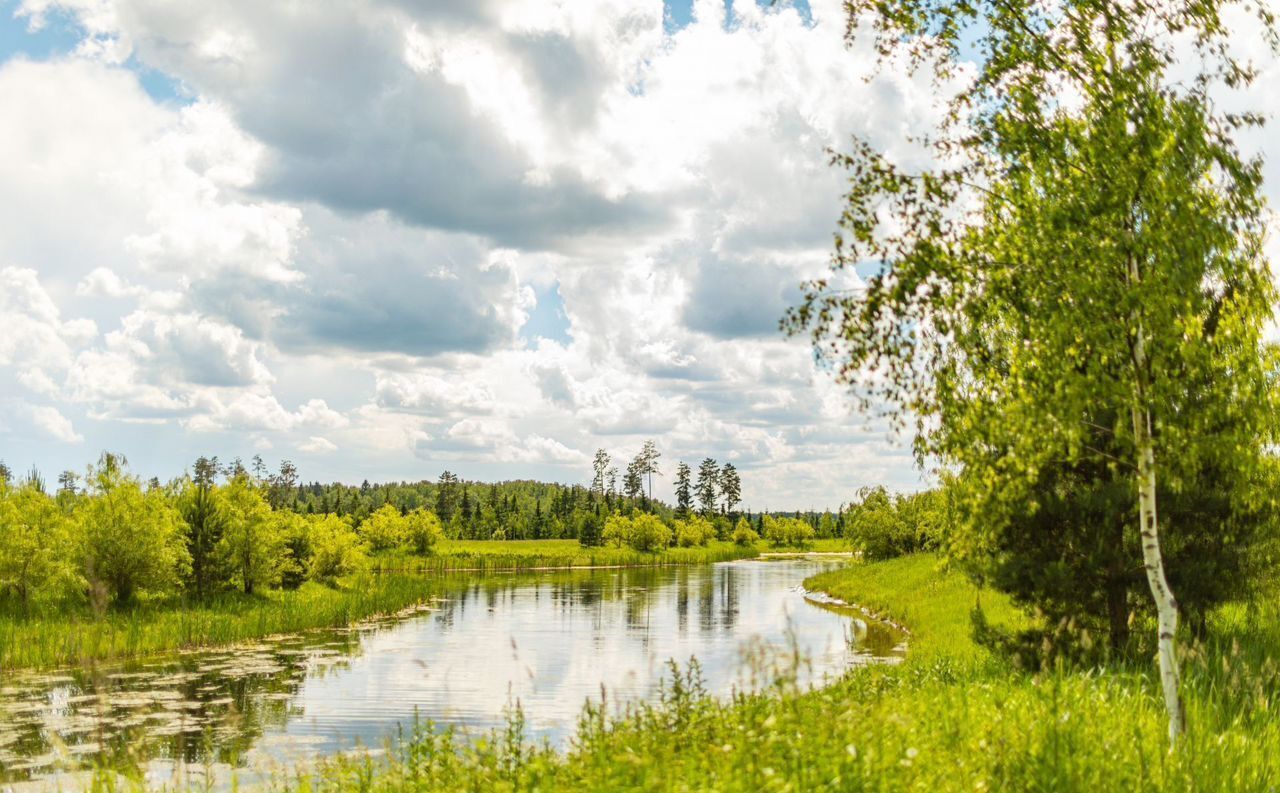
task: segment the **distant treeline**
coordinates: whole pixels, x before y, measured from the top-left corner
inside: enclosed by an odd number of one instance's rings
[[[298,587],[305,581],[330,582],[364,568],[368,557],[385,553],[430,555],[439,540],[512,540],[571,539],[589,547],[609,544],[645,552],[731,541],[748,546],[762,539],[775,546],[804,547],[812,539],[845,537],[868,556],[888,556],[930,546],[938,520],[934,494],[893,497],[881,489],[863,491],[856,502],[835,511],[773,514],[738,512],[741,484],[734,466],[704,459],[695,480],[686,464],[677,465],[675,506],[651,497],[651,478],[658,474],[656,446],[646,443],[620,493],[604,452],[598,453],[591,487],[522,480],[488,483],[465,481],[446,470],[434,481],[350,485],[300,482],[296,467],[286,459],[273,473],[259,457],[222,464],[215,458],[200,457],[187,474],[164,483],[131,476],[123,457],[106,453],[82,476],[67,470],[51,489],[36,470],[19,480],[0,462],[0,600],[26,608],[34,601],[79,600],[102,606],[146,597],[180,595],[201,599],[221,591]]]

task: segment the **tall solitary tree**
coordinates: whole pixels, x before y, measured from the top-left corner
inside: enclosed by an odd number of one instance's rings
[[[601,448],[595,454],[593,461],[593,476],[591,489],[593,494],[602,500],[606,496],[606,481],[611,461],[610,456],[605,449]]]
[[[719,485],[720,469],[716,461],[711,458],[705,458],[700,464],[694,489],[703,513],[709,515],[715,513]]]
[[[719,479],[720,495],[724,502],[724,509],[727,514],[732,514],[741,500],[741,480],[736,468],[730,463],[726,462],[721,469]]]
[[[677,504],[676,511],[678,517],[685,518],[689,515],[692,504],[691,468],[682,460],[677,466],[675,484],[675,492]]]
[[[646,440],[639,455],[642,462],[642,471],[646,475],[648,482],[648,498],[652,502],[652,481],[655,474],[661,474],[658,464],[658,460],[661,456],[654,441],[650,440]]]
[[[1253,499],[1245,488],[1273,435],[1275,354],[1263,337],[1276,294],[1261,247],[1264,227],[1260,163],[1241,156],[1233,138],[1241,127],[1261,123],[1254,113],[1227,115],[1213,99],[1213,92],[1249,83],[1251,70],[1231,56],[1223,13],[1230,0],[1162,4],[1138,0],[850,0],[850,37],[870,35],[886,58],[906,53],[912,66],[933,68],[942,85],[956,76],[962,35],[983,56],[972,82],[956,92],[945,123],[931,135],[935,167],[911,172],[863,141],[836,160],[850,171],[850,180],[833,267],[881,263],[855,291],[830,278],[808,283],[804,300],[787,318],[791,331],[808,330],[845,380],[860,379],[863,404],[890,405],[900,422],[915,422],[918,455],[964,469],[964,512],[983,519],[964,521],[951,552],[971,559],[985,554],[1040,472],[1058,461],[1097,457],[1096,432],[1108,438],[1108,458],[1130,481],[1142,559],[1157,618],[1158,658],[1172,741],[1185,729],[1174,643],[1179,615],[1163,556],[1159,493],[1194,488],[1206,468],[1227,478],[1233,499]],[[1274,39],[1269,14],[1262,5],[1260,27]]]
[[[642,455],[638,455],[628,463],[623,483],[624,495],[633,502],[639,500],[644,492],[644,484],[645,462]]]
[[[447,470],[441,473],[438,480],[438,487],[435,508],[436,514],[443,523],[448,524],[458,506],[459,500],[459,481],[458,476]]]

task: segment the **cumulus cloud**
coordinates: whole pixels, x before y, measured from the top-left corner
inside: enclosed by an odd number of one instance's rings
[[[828,168],[826,150],[862,134],[907,162],[923,154],[903,141],[934,118],[933,85],[895,73],[865,81],[873,53],[844,47],[841,3],[813,0],[808,18],[786,5],[774,9],[700,1],[691,25],[668,33],[658,0],[449,2],[274,5],[235,0],[176,5],[155,0],[23,0],[18,12],[36,25],[55,12],[77,19],[84,35],[78,50],[39,63],[12,58],[0,65],[0,212],[0,318],[16,333],[0,337],[0,367],[23,392],[57,405],[88,434],[121,422],[148,422],[172,433],[298,452],[325,475],[341,478],[433,476],[444,463],[477,476],[585,477],[590,452],[602,445],[624,458],[653,436],[671,461],[714,456],[742,467],[748,504],[788,507],[875,481],[911,485],[910,462],[847,414],[838,390],[816,373],[805,344],[781,341],[775,325],[800,280],[823,271],[840,200],[841,175]],[[554,285],[569,331],[558,340],[521,338],[536,301]],[[156,69],[180,87],[177,101],[150,98],[134,69]]]
[[[30,408],[30,416],[33,424],[51,437],[64,443],[80,443],[84,441],[84,437],[75,431],[71,422],[55,408],[51,406],[35,406]]]
[[[298,448],[302,451],[310,453],[322,454],[334,452],[338,449],[337,445],[323,437],[317,436],[310,436],[307,441],[300,444]]]

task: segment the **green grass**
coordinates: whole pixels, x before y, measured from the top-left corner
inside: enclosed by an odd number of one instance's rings
[[[393,613],[436,594],[434,583],[421,577],[393,576],[367,576],[345,582],[343,586],[332,588],[310,583],[295,591],[274,591],[249,597],[232,593],[200,605],[176,602],[149,604],[97,615],[86,608],[45,614],[0,617],[0,670],[31,667],[42,668],[133,658],[160,652],[239,642],[274,634],[317,628],[344,626],[373,615]]]
[[[754,548],[738,546],[729,542],[712,542],[707,547],[671,548],[657,553],[645,553],[626,548],[604,547],[585,548],[575,540],[509,540],[505,541],[467,540],[447,540],[440,543],[430,556],[422,557],[405,554],[380,555],[371,560],[371,569],[378,572],[433,574],[461,571],[490,572],[601,566],[622,567],[667,566],[709,563],[755,557],[760,552]]]
[[[820,691],[799,691],[783,673],[773,689],[720,702],[702,695],[694,672],[680,677],[657,703],[635,707],[621,719],[586,710],[573,748],[565,755],[523,741],[520,721],[478,743],[423,725],[382,759],[343,756],[290,781],[298,789],[430,790],[1005,791],[1272,791],[1280,778],[1280,721],[1275,657],[1280,646],[1276,609],[1225,608],[1214,619],[1215,642],[1190,651],[1184,665],[1190,732],[1171,753],[1165,734],[1165,715],[1150,662],[1087,670],[1058,669],[1037,675],[1019,671],[974,643],[968,636],[969,615],[977,593],[959,574],[938,572],[935,557],[917,556],[853,566],[812,578],[806,585],[896,616],[912,629],[911,650],[901,666],[863,668]],[[981,603],[992,622],[1023,620],[1004,598],[986,591]]]
[[[806,588],[823,592],[904,625],[910,630],[911,664],[916,665],[944,657],[949,662],[988,663],[993,660],[988,652],[973,641],[970,620],[972,608],[980,602],[989,621],[1002,627],[1019,628],[1027,625],[1028,619],[1001,594],[989,591],[980,592],[963,574],[942,572],[938,558],[929,554],[919,554],[885,562],[861,564],[816,575],[805,581]]]

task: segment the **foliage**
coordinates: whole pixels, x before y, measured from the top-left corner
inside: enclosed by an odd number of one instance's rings
[[[1043,468],[1029,491],[1031,503],[1024,511],[1011,510],[1006,528],[994,536],[992,551],[979,570],[990,584],[1010,594],[1015,601],[1045,614],[1049,627],[1068,622],[1107,638],[1112,651],[1127,650],[1133,618],[1153,615],[1144,572],[1133,560],[1142,557],[1131,485],[1126,476],[1095,460],[1085,459],[1072,464],[1065,462]],[[1248,598],[1274,562],[1261,543],[1276,535],[1274,511],[1264,502],[1248,512],[1233,502],[1214,471],[1206,470],[1196,489],[1179,492],[1165,487],[1158,490],[1165,529],[1162,542],[1171,585],[1178,596],[1180,607],[1197,633],[1204,634],[1207,615],[1220,603]],[[1254,487],[1264,491],[1275,488],[1273,474],[1259,478]]]
[[[443,527],[438,517],[432,512],[421,508],[412,511],[405,517],[406,529],[406,534],[410,544],[416,553],[423,555],[429,554],[444,535]]]
[[[221,587],[228,577],[226,566],[227,560],[219,556],[222,538],[226,529],[227,515],[223,500],[216,487],[217,459],[201,457],[193,465],[193,476],[181,483],[176,506],[183,520],[186,546],[191,560],[190,573],[185,582],[186,588],[201,599]]]
[[[78,504],[73,516],[80,540],[82,573],[103,599],[127,604],[139,593],[165,594],[174,590],[191,562],[183,540],[180,517],[159,488],[144,493],[138,480],[125,472],[122,458],[105,453],[97,465],[91,467],[87,476],[88,496]]]
[[[709,542],[716,539],[716,530],[711,522],[700,516],[691,516],[688,520],[676,521],[674,529],[676,543],[681,547],[705,546]]]
[[[763,538],[775,547],[792,547],[803,548],[814,538],[815,534],[813,527],[806,521],[797,518],[781,517],[766,515],[763,519]]]
[[[753,546],[759,539],[759,535],[752,527],[745,517],[739,518],[735,525],[732,537],[733,542],[740,546]]]
[[[1234,3],[1224,0],[1184,4],[1066,0],[1060,3],[857,0],[848,4],[851,37],[869,34],[886,60],[901,52],[945,81],[953,77],[963,35],[972,35],[982,56],[972,83],[956,93],[945,122],[931,137],[936,166],[915,174],[863,141],[837,160],[851,172],[835,268],[884,262],[857,291],[823,280],[809,284],[804,302],[790,317],[792,330],[810,329],[816,346],[839,359],[836,368],[868,404],[889,404],[900,422],[916,421],[917,451],[963,471],[967,501],[950,548],[957,557],[978,560],[992,553],[1013,516],[1035,510],[1030,488],[1047,466],[1084,459],[1119,467],[1132,486],[1141,558],[1158,617],[1159,659],[1172,739],[1182,730],[1175,646],[1178,611],[1162,554],[1159,494],[1206,488],[1206,471],[1220,485],[1233,520],[1248,520],[1258,495],[1248,489],[1275,434],[1277,355],[1265,334],[1277,295],[1263,249],[1266,224],[1260,162],[1240,155],[1237,132],[1262,122],[1259,114],[1224,112],[1214,97],[1217,90],[1247,85],[1253,77],[1221,17]],[[1262,7],[1258,26],[1274,44],[1271,13]],[[1100,431],[1107,442],[1102,451],[1093,442]]]
[[[276,584],[280,579],[284,557],[284,539],[280,534],[270,506],[258,485],[244,473],[235,475],[220,491],[225,517],[225,526],[220,543],[220,550],[232,572],[232,580],[246,594],[252,594],[258,589]]]
[[[611,516],[606,520],[602,535],[605,543],[620,547],[626,546],[641,552],[653,552],[667,547],[672,541],[672,532],[659,518],[651,514],[639,513],[632,517],[627,517],[619,514]]]
[[[61,597],[66,591],[75,576],[69,560],[69,526],[65,516],[54,500],[31,484],[12,489],[0,482],[0,598],[7,596],[15,598],[25,610],[33,599]]]
[[[396,507],[386,503],[358,525],[358,532],[369,550],[376,552],[403,547],[409,543],[409,523]]]
[[[933,548],[943,522],[942,503],[944,496],[940,491],[928,491],[907,496],[892,496],[882,486],[859,490],[859,499],[850,508],[845,520],[846,538],[869,560],[885,559]]]
[[[286,510],[276,510],[271,514],[274,525],[273,531],[282,544],[282,557],[280,563],[280,586],[286,589],[298,589],[307,579],[313,552],[311,540],[311,522],[305,517],[294,512]]]
[[[365,558],[364,549],[357,534],[346,519],[334,515],[314,516],[310,519],[309,542],[311,554],[307,575],[314,581],[330,583],[357,570]]]

